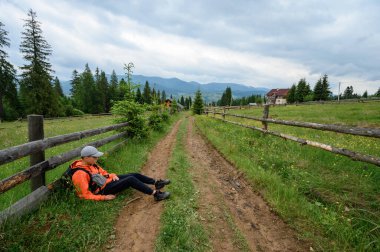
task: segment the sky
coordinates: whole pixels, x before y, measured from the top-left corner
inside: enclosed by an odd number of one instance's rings
[[[5,26],[11,46],[5,49],[9,56],[8,60],[18,68],[26,63],[19,50],[25,22],[29,8],[35,11],[46,41],[50,44],[52,51],[49,59],[56,76],[62,81],[70,80],[74,69],[82,73],[87,62],[93,72],[97,67],[107,73],[125,74],[124,65],[132,61],[134,65],[133,74],[173,78],[202,83],[218,82],[243,84],[248,86],[272,88],[288,88],[304,77],[312,88],[321,76],[328,74],[331,90],[334,94],[338,94],[339,84],[341,94],[347,86],[353,86],[354,92],[360,94],[367,90],[369,94],[375,93],[380,87],[380,1],[374,0],[225,0],[150,0],[109,0],[105,1],[87,0],[0,0],[0,20]]]

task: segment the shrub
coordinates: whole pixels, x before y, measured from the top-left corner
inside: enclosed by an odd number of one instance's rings
[[[148,119],[148,123],[149,127],[156,131],[161,131],[163,128],[163,122],[162,117],[159,113],[155,112],[151,114]]]
[[[165,111],[161,113],[161,117],[163,122],[169,122],[169,117],[170,119],[169,113],[166,111]]]
[[[79,116],[84,115],[84,112],[78,109],[74,108],[72,111],[72,115]]]
[[[111,110],[113,114],[123,116],[115,121],[120,122],[118,123],[124,122],[128,122],[128,126],[123,129],[127,132],[128,137],[135,138],[144,138],[148,136],[148,129],[146,123],[146,119],[142,116],[145,111],[144,107],[140,104],[133,101],[122,100],[124,101],[117,101]]]

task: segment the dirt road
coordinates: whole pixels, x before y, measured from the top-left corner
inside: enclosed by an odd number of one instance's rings
[[[199,216],[209,235],[212,246],[212,251],[309,251],[309,245],[297,239],[294,231],[272,212],[267,204],[259,195],[252,191],[251,187],[240,173],[217,152],[211,145],[206,142],[194,128],[193,118],[189,118],[186,141],[186,149],[192,165],[191,173],[194,184],[200,194]],[[122,212],[116,225],[116,240],[111,251],[154,251],[154,243],[159,232],[160,214],[163,209],[161,202],[156,203],[149,197],[136,192],[134,197],[142,197],[128,204]],[[165,177],[166,171],[175,142],[178,129],[181,122],[177,122],[171,131],[153,150],[148,161],[141,172],[154,177]]]

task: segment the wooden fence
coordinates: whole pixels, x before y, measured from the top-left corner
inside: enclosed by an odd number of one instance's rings
[[[380,166],[380,158],[352,151],[344,148],[340,148],[325,144],[300,138],[274,131],[268,130],[268,123],[280,124],[283,125],[314,129],[318,130],[329,131],[346,134],[377,138],[380,138],[380,129],[369,128],[349,127],[334,125],[323,124],[304,122],[288,121],[268,118],[269,114],[269,105],[264,105],[263,115],[262,118],[226,113],[225,109],[221,112],[217,112],[216,109],[205,111],[206,115],[213,114],[214,118],[225,122],[260,131],[264,133],[273,135],[300,143],[303,145],[308,145],[328,151],[337,154],[346,156],[352,159],[373,164]],[[262,123],[262,128],[246,125],[237,122],[225,120],[226,116],[241,118],[252,120],[261,121]],[[221,114],[222,118],[214,117]]]
[[[126,133],[119,133],[100,140],[88,143],[82,146],[61,154],[49,158],[45,160],[44,150],[66,143],[79,140],[88,137],[101,134],[110,131],[119,129],[128,125],[128,123],[123,123],[85,131],[62,135],[49,138],[44,138],[43,121],[43,117],[39,115],[29,115],[28,120],[29,142],[21,145],[2,150],[0,150],[0,165],[16,160],[29,155],[30,157],[30,167],[26,169],[0,181],[0,194],[1,194],[26,181],[31,179],[31,193],[0,213],[0,224],[10,218],[20,216],[38,207],[42,201],[46,199],[51,189],[58,182],[56,181],[47,186],[45,184],[45,172],[53,169],[60,165],[65,163],[79,156],[82,148],[86,145],[97,147],[104,145],[122,137],[126,136]]]

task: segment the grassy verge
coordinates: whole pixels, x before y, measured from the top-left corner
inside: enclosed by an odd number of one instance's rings
[[[198,205],[197,194],[193,185],[191,177],[188,171],[191,166],[187,158],[184,146],[184,140],[186,129],[187,119],[180,127],[177,137],[177,141],[169,167],[168,176],[172,181],[170,188],[172,194],[171,199],[165,202],[165,209],[161,219],[162,223],[162,227],[156,243],[156,251],[205,251],[209,250],[208,239],[207,235],[202,226],[198,217],[197,212]]]
[[[125,199],[130,197],[130,189],[121,194],[113,201],[99,202],[79,200],[73,193],[62,190],[58,190],[40,207],[39,211],[24,217],[17,222],[12,223],[8,223],[0,227],[0,251],[100,251],[103,245],[108,239],[112,239],[114,230],[113,226],[119,211],[125,203]],[[102,164],[108,171],[118,173],[134,172],[139,171],[146,160],[148,153],[165,134],[170,130],[171,126],[167,124],[162,132],[153,132],[148,140],[132,140],[119,150],[101,160]],[[179,118],[177,116],[171,119],[171,125]]]
[[[292,226],[298,231],[301,237],[313,241],[314,249],[326,251],[375,251],[380,249],[380,184],[380,170],[374,166],[352,161],[345,157],[339,156],[307,146],[303,147],[293,142],[287,141],[233,125],[222,123],[213,119],[203,116],[196,119],[197,125],[215,147],[240,169],[244,172],[256,190],[260,191],[272,207]]]

